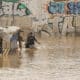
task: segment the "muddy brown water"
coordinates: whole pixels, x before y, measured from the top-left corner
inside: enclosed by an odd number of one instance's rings
[[[0,80],[19,80],[17,79],[22,80],[79,80],[80,78],[80,37],[73,37],[67,36],[69,37],[55,37],[51,38],[53,37],[44,38],[44,37],[37,40],[39,40],[41,44],[40,45],[38,44],[35,45],[37,49],[28,49],[26,50],[23,45],[22,56],[20,59],[17,55],[17,54],[5,56],[0,56]]]

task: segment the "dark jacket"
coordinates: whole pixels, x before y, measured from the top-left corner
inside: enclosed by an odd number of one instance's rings
[[[27,37],[26,48],[29,48],[30,46],[35,44],[35,40],[37,42],[36,38],[34,38],[36,37],[31,35]]]

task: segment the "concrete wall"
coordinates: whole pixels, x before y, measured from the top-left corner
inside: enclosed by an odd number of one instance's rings
[[[24,29],[25,30],[31,29],[32,25],[37,22],[34,21],[33,21],[32,20],[31,17],[32,17],[36,17],[40,22],[37,23],[41,24],[43,24],[41,23],[45,24],[42,20],[42,19],[46,19],[47,20],[49,18],[53,18],[53,22],[51,22],[55,25],[54,26],[52,26],[56,28],[53,30],[57,30],[54,32],[58,32],[58,19],[55,18],[58,16],[51,15],[47,12],[49,11],[45,11],[47,10],[45,9],[47,4],[52,0],[39,0],[41,1],[37,0],[20,0],[20,3],[22,3],[26,4],[28,8],[29,8],[32,13],[32,14],[30,18],[30,16],[22,16],[25,15],[25,11],[24,13],[25,9],[20,10],[22,11],[16,9],[18,4],[19,3],[15,3],[14,11],[14,15],[19,14],[19,16],[15,16],[14,19],[14,21],[15,25],[20,27]],[[5,7],[3,7],[5,15],[6,14],[10,14],[7,16],[1,16],[0,19],[0,26],[4,26],[3,27],[7,26],[11,26],[12,24],[13,18],[11,17],[12,11],[12,3],[9,3],[3,2],[3,4],[1,4]],[[75,23],[77,24],[74,24],[78,27],[76,27],[78,31],[80,28],[80,16],[76,16],[78,17],[75,19]],[[0,15],[4,14],[1,12],[1,8],[0,10]],[[68,31],[66,29],[65,27],[65,31]],[[34,22],[35,23],[31,23],[33,22]],[[35,24],[34,27],[35,29]]]
[[[14,22],[16,26],[23,27],[24,28],[31,27],[32,26],[32,22],[31,18],[24,16],[15,16],[14,18]],[[2,17],[0,17],[0,26],[4,26],[3,27],[7,26],[11,26],[12,24],[13,18],[10,16],[5,16],[7,17],[4,16]]]

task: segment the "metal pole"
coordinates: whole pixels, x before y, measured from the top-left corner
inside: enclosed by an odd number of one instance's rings
[[[77,28],[76,23],[76,17],[77,19],[76,15],[77,14],[74,15],[75,27],[74,25],[75,29],[75,36],[76,34],[76,26]],[[74,4],[77,4],[78,1],[76,0],[74,0]]]
[[[12,19],[13,17],[12,25],[14,25],[15,24],[14,19],[14,7],[15,3],[13,1],[12,10]]]

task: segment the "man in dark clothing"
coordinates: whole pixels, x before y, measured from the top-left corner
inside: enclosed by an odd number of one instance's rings
[[[19,30],[17,34],[18,34],[18,38],[19,46],[20,50],[22,47],[22,43],[23,39],[21,35],[21,33],[24,31],[20,30]]]
[[[21,57],[22,45],[23,37],[22,39],[21,33],[24,31],[20,30],[17,32],[19,45],[20,50],[19,53],[19,57]]]
[[[3,40],[0,36],[0,53],[2,53],[2,44]]]
[[[28,48],[33,48],[35,44],[35,41],[40,44],[37,40],[32,32],[31,31],[28,35],[27,40],[25,47]]]

